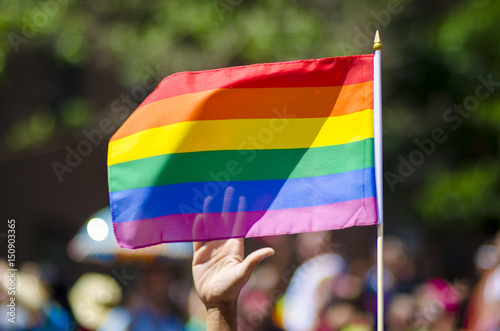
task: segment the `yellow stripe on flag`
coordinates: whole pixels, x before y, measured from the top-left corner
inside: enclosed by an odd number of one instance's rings
[[[111,142],[109,146],[108,165],[111,165],[148,157],[165,154],[221,150],[277,149],[308,148],[344,144],[373,137],[373,109],[369,109],[349,115],[321,118],[281,119],[283,118],[199,121],[183,122],[146,130]]]

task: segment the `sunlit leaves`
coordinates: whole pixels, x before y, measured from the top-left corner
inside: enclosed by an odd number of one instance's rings
[[[43,108],[33,113],[31,117],[19,120],[14,124],[6,134],[4,138],[5,139],[5,143],[10,150],[18,150],[30,147],[36,147],[51,137],[55,128],[55,119],[48,109],[43,109]]]
[[[467,224],[480,223],[482,219],[489,217],[498,217],[498,212],[500,212],[500,207],[498,203],[500,196],[498,191],[500,182],[500,162],[490,159],[483,160],[479,160],[476,164],[458,169],[443,171],[430,176],[428,181],[423,185],[420,191],[416,194],[415,205],[421,212],[430,225],[435,225],[443,223],[448,224]]]

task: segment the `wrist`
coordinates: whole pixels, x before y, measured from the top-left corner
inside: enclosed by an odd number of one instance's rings
[[[237,303],[235,300],[234,302],[211,304],[205,304],[207,315],[206,314],[207,326],[207,330],[237,330]]]

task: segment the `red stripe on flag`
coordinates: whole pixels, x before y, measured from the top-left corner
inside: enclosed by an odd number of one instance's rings
[[[307,87],[340,86],[360,83],[373,80],[373,55],[357,55],[352,56],[271,63],[258,64],[194,72],[183,72],[174,74],[165,78],[151,94],[144,101],[139,108],[150,103],[167,98],[179,95],[221,88],[258,88],[281,87]]]

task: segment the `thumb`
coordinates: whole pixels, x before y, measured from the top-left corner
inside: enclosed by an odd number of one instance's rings
[[[274,254],[275,252],[272,248],[268,247],[266,248],[262,248],[249,254],[241,264],[240,267],[243,269],[241,269],[244,279],[248,279],[255,268],[263,259],[270,256]]]

